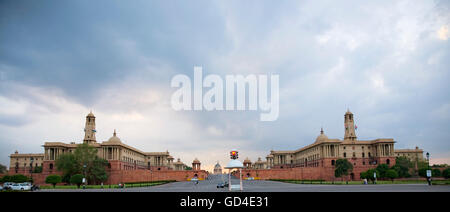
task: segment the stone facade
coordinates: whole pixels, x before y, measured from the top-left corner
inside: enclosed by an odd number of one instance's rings
[[[394,150],[395,141],[391,138],[382,138],[371,140],[358,140],[356,134],[356,127],[353,114],[348,110],[344,116],[344,123],[345,131],[343,140],[337,139],[328,139],[322,128],[314,143],[296,150],[286,151],[271,151],[264,162],[265,166],[255,164],[251,165],[251,161],[247,158],[244,162],[245,169],[243,171],[244,176],[248,175],[254,177],[258,177],[262,179],[297,179],[334,180],[334,168],[336,160],[341,159],[346,159],[353,164],[353,171],[349,176],[349,180],[359,180],[359,174],[371,168],[375,168],[380,164],[387,164],[391,166],[395,165],[395,160],[397,156],[406,152],[410,153],[412,158],[423,158],[422,153],[417,147],[415,151],[403,150]],[[262,166],[265,170],[261,170]]]
[[[97,153],[99,157],[108,160],[107,172],[111,178],[111,182],[115,182],[119,179],[116,175],[120,173],[122,182],[126,182],[126,180],[131,178],[121,175],[128,173],[134,173],[140,176],[146,176],[141,178],[145,178],[149,175],[151,179],[163,179],[168,180],[172,177],[176,180],[181,179],[185,179],[198,173],[204,173],[200,168],[200,162],[196,158],[195,165],[195,173],[191,171],[184,172],[186,165],[179,160],[174,163],[174,158],[170,155],[168,151],[162,152],[144,152],[128,145],[124,144],[118,136],[115,129],[112,137],[106,141],[99,143],[96,141],[95,116],[91,111],[86,117],[86,122],[84,132],[85,134],[83,142],[97,149]],[[60,155],[74,152],[78,145],[74,142],[69,143],[57,142],[45,142],[43,146],[44,150],[44,154],[20,154],[16,151],[15,153],[10,155],[10,165],[9,174],[22,174],[29,175],[29,171],[31,166],[31,158],[33,158],[33,166],[43,166],[42,174],[33,174],[33,178],[39,179],[41,175],[46,176],[50,174],[62,174],[56,171],[55,161]],[[172,173],[169,171],[178,171]],[[140,174],[146,172],[148,174]],[[136,170],[143,170],[141,172]]]

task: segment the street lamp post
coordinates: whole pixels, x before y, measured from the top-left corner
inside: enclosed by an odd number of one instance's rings
[[[426,154],[428,167],[427,172],[427,178],[428,184],[429,186],[433,185],[431,183],[431,176],[430,161],[430,154],[428,151]]]
[[[84,176],[84,180],[83,189],[87,188],[86,187],[86,181],[87,183],[86,176],[86,164],[83,165]]]
[[[30,158],[31,162],[30,167],[30,176],[32,182],[33,180],[32,174],[33,170],[33,166],[34,158]],[[33,181],[32,183],[34,183]]]

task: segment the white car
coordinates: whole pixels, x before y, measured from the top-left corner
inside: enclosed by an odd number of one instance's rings
[[[31,186],[27,183],[15,183],[17,184],[13,184],[11,187],[12,190],[22,191],[26,191],[31,190]]]

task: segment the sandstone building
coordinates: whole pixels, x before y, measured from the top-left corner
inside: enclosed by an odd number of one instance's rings
[[[173,158],[168,151],[162,152],[145,152],[133,147],[127,145],[117,136],[116,129],[107,141],[97,142],[96,137],[95,116],[91,111],[86,117],[83,143],[87,143],[97,149],[97,153],[99,157],[108,160],[107,172],[113,175],[119,171],[131,171],[135,170],[150,171],[159,171],[163,173],[163,171],[185,171],[186,166],[179,158],[175,163]],[[69,143],[57,142],[45,142],[43,146],[44,150],[44,154],[19,154],[18,151],[10,155],[10,165],[9,174],[29,174],[31,170],[38,166],[42,166],[42,173],[45,175],[56,173],[55,161],[60,155],[73,152],[79,144],[73,142]],[[195,173],[190,173],[178,172],[178,179],[182,178],[186,179],[190,176],[199,176],[199,173],[202,173],[201,178],[205,177],[202,170],[200,170],[200,161],[195,161]],[[118,180],[123,179],[113,176],[111,177]],[[171,175],[176,172],[164,172]],[[170,179],[167,175],[164,179]],[[143,172],[139,172],[141,176]],[[134,172],[127,172],[132,174]]]

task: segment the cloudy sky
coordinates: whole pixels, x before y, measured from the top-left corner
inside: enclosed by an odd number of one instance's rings
[[[170,151],[171,155],[189,164],[196,157],[209,169],[217,162],[227,163],[229,149],[238,148],[241,158],[249,157],[253,161],[260,157],[264,158],[270,150],[285,150],[296,149],[314,142],[322,125],[328,137],[342,139],[344,135],[343,115],[348,108],[353,112],[358,126],[357,135],[359,139],[395,138],[397,148],[413,148],[417,146],[431,153],[433,163],[450,163],[450,47],[450,5],[448,1],[363,1],[279,1],[26,1],[0,1],[0,163],[9,165],[9,155],[17,149],[20,153],[43,152],[42,144],[47,141],[82,142],[85,117],[91,109],[97,118],[97,141],[108,140],[115,128],[123,142],[144,151]],[[171,78],[177,74],[184,74],[193,77],[193,66],[203,66],[203,74],[243,74],[280,74],[280,112],[278,120],[271,122],[259,122],[259,112],[237,111],[174,111],[170,104],[171,95],[176,89],[170,87]]]

